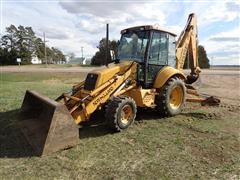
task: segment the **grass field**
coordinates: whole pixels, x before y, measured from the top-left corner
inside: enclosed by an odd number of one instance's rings
[[[80,144],[73,148],[56,153],[52,155],[41,157],[36,157],[32,155],[32,151],[20,132],[17,126],[17,114],[21,105],[26,89],[35,90],[52,98],[55,98],[64,91],[68,91],[75,82],[79,82],[85,74],[79,73],[10,73],[5,72],[0,74],[0,179],[117,179],[232,179],[240,179],[240,140],[239,131],[240,127],[239,106],[224,102],[218,107],[202,107],[197,104],[188,104],[184,109],[183,113],[175,117],[167,118],[160,118],[156,112],[151,110],[139,110],[135,124],[125,132],[119,133],[112,133],[105,125],[103,116],[100,111],[92,117],[93,121],[87,126],[80,128]]]

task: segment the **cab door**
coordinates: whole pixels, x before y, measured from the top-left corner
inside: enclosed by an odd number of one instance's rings
[[[147,80],[146,84],[148,87],[152,87],[154,81],[158,72],[165,66],[168,64],[168,33],[164,32],[157,31],[153,31],[152,34],[152,39],[149,47],[149,51],[147,63]]]

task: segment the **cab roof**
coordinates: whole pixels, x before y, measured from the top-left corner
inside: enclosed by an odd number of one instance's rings
[[[172,32],[167,29],[163,28],[158,25],[145,25],[141,26],[137,26],[128,28],[122,30],[121,33],[122,34],[128,31],[135,31],[150,30],[154,30],[168,33],[174,36],[178,36],[176,34]]]

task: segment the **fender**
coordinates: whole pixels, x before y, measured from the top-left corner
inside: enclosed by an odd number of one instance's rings
[[[182,71],[181,71],[169,66],[167,66],[165,67],[159,71],[154,82],[154,83],[153,87],[156,88],[161,88],[171,77],[176,76],[185,81],[186,79],[186,78]]]

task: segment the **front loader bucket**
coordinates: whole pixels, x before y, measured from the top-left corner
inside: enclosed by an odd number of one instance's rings
[[[72,117],[65,105],[61,104],[42,95],[36,92],[27,90],[24,98],[20,113],[20,123],[19,121],[20,128],[29,143],[33,148],[37,155],[46,155],[60,150],[69,148],[78,144],[79,140],[79,130]]]

